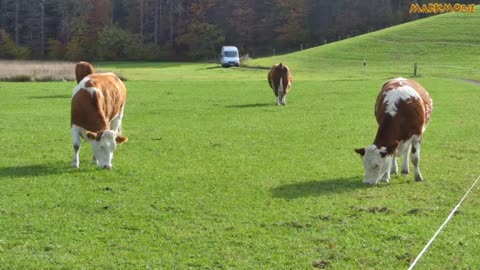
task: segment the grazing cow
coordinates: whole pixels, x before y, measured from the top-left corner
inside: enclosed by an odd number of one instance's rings
[[[377,98],[375,109],[375,113],[376,119],[379,125],[374,142],[369,147],[354,150],[363,157],[364,166],[366,170],[364,183],[375,184],[381,180],[389,183],[390,174],[398,174],[398,168],[396,158],[398,156],[404,155],[404,159],[401,171],[403,175],[409,175],[409,153],[415,168],[415,181],[424,181],[419,168],[420,152],[420,146],[423,134],[426,128],[432,112],[432,100],[427,92],[420,84],[415,81],[402,78],[397,78],[387,81],[382,87],[382,89]]]
[[[93,67],[90,63],[82,61],[78,63],[77,63],[75,67],[75,72],[77,84],[84,78],[89,75],[95,73],[95,71]]]
[[[276,105],[283,104],[281,105],[286,105],[286,100],[287,94],[291,87],[292,82],[292,78],[291,73],[288,67],[282,63],[272,66],[268,74],[268,82],[270,86],[273,90],[276,97]]]
[[[95,73],[87,76],[74,88],[72,96],[71,109],[71,120],[72,134],[74,149],[74,157],[72,163],[72,167],[79,168],[80,137],[91,142],[94,154],[92,162],[97,164],[102,168],[110,169],[114,151],[117,145],[127,141],[127,137],[120,136],[121,125],[126,98],[126,88],[123,82],[113,73]]]

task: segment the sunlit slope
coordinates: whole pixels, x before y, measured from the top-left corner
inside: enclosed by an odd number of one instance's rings
[[[440,76],[445,77],[480,78],[480,13],[448,13],[423,19],[333,43],[290,54],[248,61],[248,65],[254,67],[268,67],[275,63],[282,62],[286,63],[299,74],[301,79],[329,77],[333,75],[342,77],[375,76],[387,77],[399,75],[407,76],[412,74],[414,63],[418,63],[418,71],[420,76]],[[367,61],[366,73],[363,68],[363,59]],[[480,6],[476,6],[476,10],[480,11]]]

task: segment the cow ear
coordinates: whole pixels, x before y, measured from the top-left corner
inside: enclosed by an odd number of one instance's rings
[[[393,154],[395,151],[399,143],[399,141],[395,141],[392,145],[388,146],[386,150],[388,154]]]
[[[97,137],[97,133],[89,131],[86,131],[87,138],[91,140],[95,140]]]
[[[360,148],[358,149],[354,149],[355,152],[359,154],[363,157],[365,154],[365,148]]]
[[[117,144],[120,144],[128,141],[128,137],[118,136],[116,136],[115,140]]]

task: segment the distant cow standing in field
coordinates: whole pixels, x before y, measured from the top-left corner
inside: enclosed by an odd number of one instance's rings
[[[286,105],[286,98],[289,91],[291,87],[292,82],[292,78],[291,73],[288,67],[282,63],[272,66],[268,74],[268,82],[274,93],[276,97],[276,105],[283,104],[281,105]]]
[[[377,98],[375,109],[375,113],[376,119],[379,125],[375,139],[372,145],[366,148],[356,149],[355,151],[363,157],[364,166],[366,170],[364,183],[376,184],[379,180],[389,182],[390,174],[398,174],[398,169],[396,158],[398,156],[404,155],[404,159],[401,171],[403,175],[409,175],[409,153],[415,168],[415,181],[423,181],[419,166],[420,154],[420,146],[423,134],[426,128],[432,113],[432,100],[426,90],[419,84],[415,81],[402,78],[397,78],[388,81],[383,85],[382,89]]]
[[[75,72],[77,84],[84,78],[89,75],[95,73],[95,71],[93,67],[90,63],[81,61],[82,62],[77,63],[75,67]]]
[[[79,168],[80,136],[92,144],[94,154],[92,162],[97,163],[99,167],[109,169],[112,167],[113,153],[117,145],[127,141],[127,137],[120,136],[120,131],[126,99],[126,88],[123,82],[113,73],[98,73],[88,75],[80,81],[80,82],[73,90],[71,106],[71,124],[74,149],[74,157],[72,163],[72,167]]]

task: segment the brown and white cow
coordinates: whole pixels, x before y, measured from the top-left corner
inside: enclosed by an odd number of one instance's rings
[[[272,66],[268,74],[268,82],[274,93],[276,97],[276,105],[283,104],[281,105],[286,105],[286,98],[289,91],[291,87],[292,82],[292,78],[291,73],[288,67],[282,63]]]
[[[90,63],[82,61],[78,62],[75,67],[75,72],[77,84],[84,78],[89,75],[95,73],[95,71],[93,67]]]
[[[112,167],[113,153],[117,145],[127,141],[127,137],[120,136],[120,131],[126,99],[126,88],[123,82],[114,73],[97,73],[88,75],[80,81],[73,91],[71,105],[71,124],[74,149],[74,155],[72,163],[72,167],[79,168],[80,136],[92,144],[94,154],[92,162],[97,163],[99,167],[109,169]]]
[[[403,175],[409,175],[409,153],[415,168],[415,181],[423,181],[419,166],[420,154],[420,146],[423,134],[426,128],[432,113],[432,100],[427,92],[420,84],[415,81],[402,78],[397,78],[387,81],[382,87],[382,89],[377,98],[375,109],[375,113],[376,119],[379,125],[375,139],[372,145],[364,148],[354,150],[363,157],[363,161],[366,171],[364,179],[364,183],[375,184],[379,181],[389,182],[390,174],[398,174],[398,169],[396,158],[398,156],[404,155],[404,159],[401,171]]]

